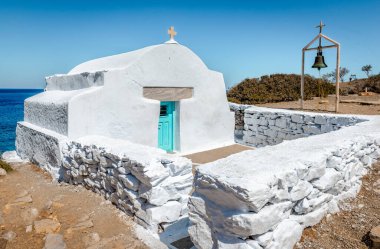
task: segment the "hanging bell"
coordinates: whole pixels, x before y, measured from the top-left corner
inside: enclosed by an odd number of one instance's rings
[[[315,61],[312,67],[313,68],[317,68],[319,70],[322,68],[326,68],[327,66],[324,60],[324,56],[322,55],[322,51],[318,51],[317,54],[316,58],[315,56]]]

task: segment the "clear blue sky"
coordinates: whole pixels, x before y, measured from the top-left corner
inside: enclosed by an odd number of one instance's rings
[[[360,68],[366,64],[373,64],[375,74],[380,72],[380,0],[344,1],[333,0],[299,1],[239,1],[202,1],[198,0],[178,1],[110,1],[51,0],[47,1],[17,0],[0,0],[0,88],[43,88],[45,84],[43,77],[58,73],[65,73],[78,64],[91,59],[120,53],[167,41],[167,30],[172,24],[178,32],[177,41],[190,48],[201,57],[210,68],[223,73],[227,85],[235,84],[248,77],[258,77],[265,74],[280,73],[300,73],[301,49],[319,32],[314,27],[322,20],[326,23],[325,34],[340,42],[342,46],[342,66],[347,67],[359,77],[365,77]],[[335,63],[335,51],[329,51],[326,56],[326,62],[330,67],[321,73],[332,71]],[[315,56],[314,52],[307,55],[307,73],[317,75],[316,71],[309,69]]]

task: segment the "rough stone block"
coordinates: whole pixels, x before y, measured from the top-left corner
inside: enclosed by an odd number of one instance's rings
[[[301,237],[303,229],[300,224],[292,220],[286,219],[281,222],[273,232],[273,241],[269,243],[269,245],[265,248],[270,249],[292,249],[296,243]]]
[[[297,201],[302,199],[308,195],[309,195],[313,188],[313,187],[309,182],[300,180],[291,190],[290,193],[290,197],[292,201]]]
[[[316,124],[320,124],[322,125],[327,123],[326,117],[318,115],[316,117],[315,115],[314,121]]]
[[[161,206],[148,208],[146,211],[148,215],[152,222],[159,224],[163,222],[173,222],[179,219],[180,213],[182,208],[182,204],[176,201],[170,201]]]
[[[337,182],[343,178],[342,174],[336,171],[335,169],[331,168],[327,168],[325,173],[323,176],[316,180],[312,182],[313,186],[314,186],[320,190],[322,191],[326,191],[332,188]]]
[[[291,116],[291,121],[295,123],[303,123],[304,121],[303,117],[302,115],[294,114],[292,115]]]
[[[286,123],[286,119],[284,118],[277,118],[275,121],[275,126],[276,126],[280,128],[286,128],[287,124]]]
[[[285,202],[272,205],[269,205],[263,208],[257,213],[248,213],[236,214],[226,218],[224,224],[224,228],[229,232],[233,234],[238,236],[242,236],[246,237],[254,235],[262,234],[266,232],[272,228],[282,220],[287,218],[289,216],[292,206],[292,202]]]

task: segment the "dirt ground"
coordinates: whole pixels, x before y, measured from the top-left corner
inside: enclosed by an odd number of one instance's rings
[[[365,249],[370,248],[371,244],[368,234],[371,229],[372,228],[380,224],[380,163],[376,163],[367,175],[362,178],[363,181],[361,189],[358,195],[355,199],[345,203],[342,206],[343,211],[337,213],[333,215],[329,215],[314,227],[305,229],[300,242],[295,247],[296,249],[300,248],[321,249],[335,249],[339,248],[346,249]]]
[[[192,161],[194,165],[198,165],[207,163],[215,161],[219,159],[227,157],[233,154],[234,154],[247,150],[251,150],[254,148],[246,146],[245,146],[238,144],[233,144],[235,145],[231,145],[215,149],[200,152],[186,155],[183,156],[192,160]]]
[[[52,182],[49,174],[32,165],[27,165],[13,165],[15,170],[0,178],[0,249],[54,249],[63,248],[62,243],[66,243],[66,248],[80,249],[111,248],[115,249],[128,248],[147,248],[133,233],[133,222],[125,215],[102,197],[82,187],[56,183]],[[51,240],[49,246],[45,238],[46,234],[58,235],[62,240]]]
[[[340,103],[339,108],[339,113],[346,114],[351,114],[374,115],[380,115],[380,104],[375,105],[354,103]],[[335,96],[329,96],[327,99],[329,103],[320,104],[320,98],[315,98],[312,100],[308,100],[304,102],[304,109],[308,111],[319,112],[335,112]],[[257,104],[257,106],[269,107],[274,108],[300,110],[300,101],[291,101],[289,102],[268,103],[264,104]],[[380,102],[380,95],[367,97],[353,96],[341,96],[341,101],[349,101],[354,100],[368,102],[366,101],[368,98],[369,102]]]

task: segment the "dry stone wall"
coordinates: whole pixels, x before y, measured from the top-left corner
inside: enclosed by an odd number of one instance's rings
[[[252,107],[251,105],[241,105],[229,102],[230,110],[234,112],[235,114],[235,131],[234,133],[235,137],[235,141],[239,143],[243,143],[244,119],[244,113],[245,109]]]
[[[149,155],[149,151],[147,151],[146,160],[137,159],[133,156],[133,152],[129,154],[119,155],[94,145],[84,145],[74,142],[70,142],[63,147],[62,152],[63,156],[61,174],[61,180],[73,184],[80,184],[93,191],[105,197],[122,210],[132,215],[137,223],[157,233],[163,231],[177,221],[187,217],[188,208],[187,207],[188,198],[192,187],[192,165],[190,160],[182,157],[172,157],[168,156],[157,157]],[[136,150],[140,149],[136,146]]]
[[[365,174],[372,163],[380,157],[380,139],[361,138],[346,144],[329,153],[324,157],[317,157],[307,161],[293,161],[294,168],[283,171],[272,172],[268,164],[266,174],[270,176],[267,183],[256,181],[253,176],[250,183],[245,183],[243,177],[237,180],[242,183],[231,183],[228,179],[236,177],[230,174],[215,174],[211,173],[216,167],[227,168],[226,161],[216,162],[209,168],[205,165],[199,168],[196,173],[194,182],[195,190],[189,201],[189,215],[191,223],[189,230],[192,240],[198,249],[217,248],[291,249],[300,238],[304,228],[317,224],[326,214],[338,211],[338,204],[340,200],[355,196],[360,188],[360,178]],[[243,157],[239,157],[235,159],[230,157],[227,164],[236,166]],[[237,167],[232,170],[238,171],[243,169]]]
[[[262,147],[268,145],[274,145],[280,143],[285,140],[290,140],[308,136],[321,134],[337,130],[346,126],[351,126],[364,120],[351,116],[336,116],[329,114],[325,114],[298,112],[291,112],[284,110],[255,107],[246,108],[244,105],[244,127],[242,140],[244,144],[256,147]]]

